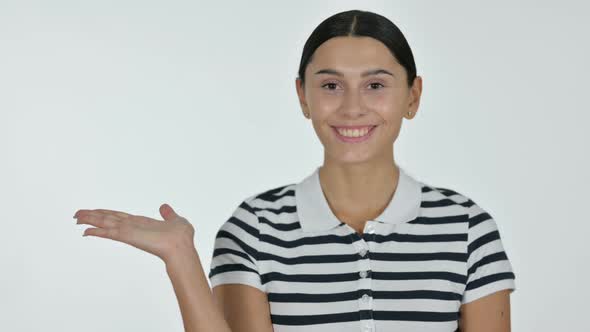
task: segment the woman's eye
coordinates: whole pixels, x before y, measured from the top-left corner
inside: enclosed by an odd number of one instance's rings
[[[379,86],[384,87],[384,85],[380,83],[372,83],[369,85],[375,87],[375,85],[381,85]]]
[[[324,87],[322,88],[328,87],[328,90],[333,90],[337,87],[337,83],[327,83],[321,86]],[[384,85],[380,83],[374,82],[375,83],[370,83],[369,86],[371,86],[373,90],[376,90],[381,88],[379,87],[384,87]],[[329,87],[334,87],[332,88]]]
[[[327,83],[323,85],[322,86],[322,87],[331,86],[335,86],[338,84],[334,83]],[[334,90],[332,89],[327,89],[330,90]]]

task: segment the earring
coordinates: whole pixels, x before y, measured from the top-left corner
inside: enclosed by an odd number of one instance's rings
[[[304,116],[307,118],[309,118],[309,113],[305,112],[304,111]]]
[[[410,116],[411,117],[413,112],[411,111],[409,111],[407,112],[408,116]]]

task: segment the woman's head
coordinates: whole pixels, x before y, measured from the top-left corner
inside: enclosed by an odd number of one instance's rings
[[[410,119],[414,116],[418,108],[422,85],[421,77],[416,75],[416,68],[412,52],[403,34],[391,21],[380,15],[366,11],[352,10],[333,15],[322,22],[312,33],[305,44],[296,81],[296,87],[303,112],[311,117],[314,128],[325,149],[325,157],[338,162],[372,162],[384,158],[388,160],[392,158],[392,145],[399,133],[403,117]],[[352,126],[375,126],[363,142],[349,142],[339,136],[336,128]]]

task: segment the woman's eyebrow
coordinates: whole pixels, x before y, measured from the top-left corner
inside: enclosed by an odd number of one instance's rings
[[[392,76],[396,76],[390,72],[384,69],[378,68],[379,69],[374,69],[368,70],[362,73],[360,77],[364,77],[372,75],[383,74],[387,74]],[[330,74],[342,77],[343,75],[344,77],[343,73],[333,69],[323,69],[316,72],[315,75],[322,74]]]

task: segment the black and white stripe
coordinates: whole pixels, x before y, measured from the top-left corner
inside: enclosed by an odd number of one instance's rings
[[[391,202],[380,216],[367,222],[362,235],[335,217],[323,195],[319,182],[318,168],[301,182],[278,187],[246,198],[220,228],[216,238],[209,276],[212,288],[221,284],[236,283],[249,285],[267,293],[274,331],[456,331],[458,326],[459,309],[462,304],[503,289],[515,289],[515,275],[503,247],[497,225],[493,218],[471,199],[450,189],[430,186],[415,179],[399,166],[400,172],[398,186]]]

